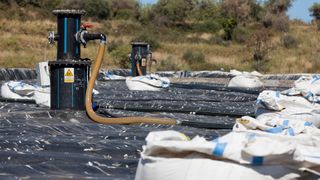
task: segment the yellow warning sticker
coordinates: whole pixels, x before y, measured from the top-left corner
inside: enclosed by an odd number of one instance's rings
[[[74,83],[74,68],[64,68],[64,82],[67,83]]]

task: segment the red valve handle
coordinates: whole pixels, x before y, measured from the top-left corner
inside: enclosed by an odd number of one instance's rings
[[[95,27],[93,25],[88,23],[85,23],[81,25],[82,26],[80,27],[85,29]]]

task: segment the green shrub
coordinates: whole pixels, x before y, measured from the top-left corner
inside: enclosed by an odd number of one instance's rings
[[[292,48],[296,48],[298,45],[298,41],[294,36],[290,35],[286,35],[281,38],[281,42],[284,47],[289,49]]]
[[[143,32],[135,38],[131,40],[134,41],[145,42],[149,44],[152,48],[152,50],[155,50],[161,47],[161,45],[159,41],[157,40],[159,39],[154,38],[156,37],[152,35],[147,32]]]
[[[164,59],[160,61],[159,65],[157,65],[157,71],[175,71],[179,70],[179,67],[174,63],[172,62],[174,61],[172,57],[170,56],[166,59]]]
[[[140,32],[144,29],[141,28],[143,28],[139,22],[130,20],[119,20],[117,25],[115,34],[120,36],[124,34],[129,35],[134,35],[137,33],[135,32]]]
[[[210,44],[214,44],[224,46],[228,46],[232,43],[229,41],[225,41],[221,36],[215,35],[217,36],[213,36],[209,38],[208,43]]]
[[[273,24],[274,28],[278,31],[283,32],[288,32],[290,27],[289,21],[288,17],[284,15],[281,15],[279,16],[275,18],[274,17]]]
[[[112,58],[113,63],[119,67],[122,68],[129,68],[130,65],[129,56],[128,56],[130,52],[130,46],[128,45],[119,45],[115,48],[114,48],[110,54]]]
[[[107,51],[110,53],[115,50],[120,46],[124,44],[123,41],[119,40],[121,41],[113,41],[115,40],[112,41],[108,44]]]
[[[232,35],[232,40],[233,40],[238,43],[244,43],[250,38],[250,34],[249,30],[244,27],[237,27],[233,30]]]
[[[263,59],[259,60],[254,60],[252,63],[252,68],[257,71],[262,72],[268,72],[269,70],[269,60],[267,59]]]
[[[84,2],[84,8],[86,11],[88,16],[90,17],[94,17],[94,18],[102,20],[102,19],[106,19],[110,16],[111,12],[111,8],[109,2],[110,1],[100,0],[87,0],[85,1]]]
[[[269,13],[268,12],[264,18],[263,18],[262,22],[265,28],[269,28],[273,27],[276,30],[282,32],[288,32],[290,27],[289,20],[287,16],[282,14],[276,15]]]
[[[193,28],[195,32],[204,32],[213,33],[217,32],[222,29],[222,27],[218,22],[214,21],[207,21],[205,22],[204,22],[196,24],[193,25]]]
[[[226,40],[230,40],[232,39],[232,35],[233,31],[236,27],[238,23],[237,22],[234,18],[229,18],[225,19],[220,19],[219,21],[222,26],[225,33],[224,35],[224,39]]]
[[[21,41],[17,38],[12,36],[13,37],[6,38],[2,40],[2,45],[0,46],[4,46],[6,48],[11,49],[15,51],[18,51],[23,49],[23,48],[20,42],[18,41]]]
[[[203,53],[199,51],[187,50],[183,55],[183,59],[190,65],[198,63],[204,63],[205,61],[205,57]]]
[[[136,15],[137,16],[135,11],[134,10],[126,9],[120,9],[122,10],[118,10],[117,15],[113,18],[118,19],[128,20],[131,19],[135,19]]]

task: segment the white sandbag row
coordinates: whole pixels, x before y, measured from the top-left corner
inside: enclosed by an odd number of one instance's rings
[[[140,91],[159,91],[164,88],[168,88],[170,85],[170,81],[168,78],[164,77],[160,77],[160,76],[155,74],[151,74],[151,75],[142,76],[132,77],[127,77],[126,80],[126,84],[129,90]]]
[[[205,179],[270,179],[279,178],[290,179],[300,177],[301,171],[309,171],[316,174],[320,172],[319,165],[320,167],[320,133],[317,129],[311,134],[305,134],[298,136],[289,136],[277,135],[261,131],[245,131],[233,132],[212,141],[208,141],[201,137],[196,137],[190,140],[180,133],[173,131],[151,132],[146,139],[147,143],[143,148],[136,175],[136,180],[140,180],[153,179],[157,180],[164,179],[170,180],[183,179]]]

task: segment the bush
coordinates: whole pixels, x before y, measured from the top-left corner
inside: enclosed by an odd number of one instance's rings
[[[269,28],[272,27],[276,30],[282,32],[288,32],[290,27],[289,20],[287,16],[285,15],[280,14],[276,15],[269,13],[268,12],[264,18],[263,18],[262,22],[265,28]]]
[[[287,16],[283,15],[282,15],[280,16],[279,16],[273,19],[273,26],[277,31],[284,32],[288,32],[290,27],[289,20]]]
[[[94,17],[94,18],[102,20],[102,19],[106,19],[110,16],[111,12],[111,8],[109,2],[110,1],[100,0],[86,0],[84,5],[84,9],[86,10],[88,16],[90,17]]]
[[[174,63],[172,62],[174,61],[172,57],[170,56],[166,59],[161,60],[158,66],[157,67],[157,71],[175,71],[179,70],[179,67]]]
[[[298,45],[298,41],[294,36],[290,35],[286,35],[281,38],[281,42],[284,47],[289,49],[292,48],[296,48]]]
[[[311,16],[313,16],[317,23],[317,28],[320,32],[320,3],[314,3],[309,9],[309,10],[311,14]]]
[[[230,41],[226,41],[220,36],[212,36],[208,41],[209,44],[215,44],[217,45],[226,46],[226,47],[230,45],[231,44]]]
[[[145,42],[149,44],[152,48],[152,50],[155,50],[161,47],[161,45],[159,41],[152,35],[151,35],[147,32],[142,32],[140,35],[133,39],[132,40],[132,41]]]
[[[119,9],[115,17],[113,18],[118,19],[128,20],[131,19],[135,19],[136,15],[137,16],[135,11],[134,10],[126,9],[121,9],[120,11]]]
[[[187,50],[183,55],[183,59],[190,65],[192,65],[200,63],[205,63],[205,57],[203,53],[199,51]]]
[[[230,40],[232,39],[232,35],[233,31],[236,27],[238,23],[237,22],[234,18],[229,18],[225,19],[221,19],[220,22],[222,26],[225,33],[224,35],[224,39],[226,40]]]
[[[194,31],[199,32],[206,32],[213,33],[217,32],[222,29],[222,26],[218,23],[214,21],[205,21],[207,22],[200,23],[193,25],[193,27]]]
[[[60,5],[62,6],[58,8],[65,9],[85,9],[85,2],[81,0],[66,0]]]
[[[232,34],[232,40],[236,41],[238,43],[242,43],[246,42],[249,38],[250,36],[250,32],[248,31],[249,30],[243,27],[238,27],[236,28],[235,28]]]
[[[111,41],[108,46],[107,49],[108,52],[110,53],[115,50],[124,43],[122,42],[124,41],[119,40],[121,41]]]
[[[114,64],[118,66],[120,68],[129,68],[130,66],[129,56],[128,56],[130,52],[130,46],[124,45],[118,45],[118,46],[114,48],[110,54],[112,56],[112,60]]]
[[[138,32],[140,32],[144,29],[143,28],[139,22],[130,20],[120,20],[116,22],[118,23],[114,29],[114,34],[120,36],[124,34],[129,35],[135,35],[137,31]]]
[[[205,57],[203,53],[199,51],[195,51],[189,50],[183,54],[183,58],[192,70],[205,70],[214,69],[218,68],[214,65],[210,64],[206,62]]]

